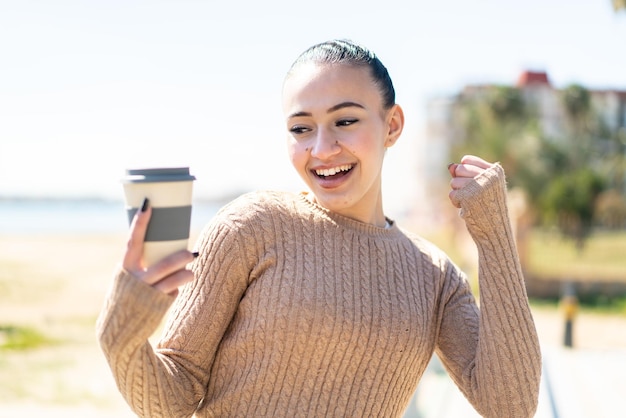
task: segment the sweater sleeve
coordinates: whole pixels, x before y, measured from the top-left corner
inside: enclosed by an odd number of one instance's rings
[[[140,416],[166,416],[160,407],[165,400],[163,385],[167,380],[167,374],[161,358],[154,351],[148,340],[158,327],[173,300],[171,296],[166,295],[136,278],[122,268],[115,277],[96,324],[97,335],[101,348],[108,363],[120,392],[136,414]],[[159,413],[151,415],[150,411],[155,407],[159,407]]]
[[[453,265],[447,271],[443,318],[437,351],[452,378],[481,415],[487,417],[533,417],[537,407],[541,368],[541,357],[538,339],[527,298],[524,281],[507,210],[505,176],[501,165],[496,164],[458,192],[458,198],[461,205],[461,215],[478,249],[480,310],[476,307],[467,282]]]
[[[121,393],[134,412],[141,417],[184,417],[193,415],[205,395],[211,365],[221,339],[237,308],[238,303],[247,286],[250,273],[248,259],[241,237],[227,222],[214,221],[206,228],[198,242],[199,257],[192,264],[195,280],[184,286],[171,308],[164,334],[155,348],[147,339],[154,333],[172,304],[173,298],[158,291],[123,271],[116,278],[98,320],[97,331],[99,341]]]

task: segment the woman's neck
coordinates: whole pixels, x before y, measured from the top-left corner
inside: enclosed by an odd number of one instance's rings
[[[378,202],[372,213],[367,214],[361,213],[354,213],[350,210],[340,211],[336,211],[326,207],[318,201],[313,193],[309,192],[304,192],[304,194],[309,201],[330,211],[351,219],[367,224],[383,228],[389,228],[391,225],[385,216],[382,207],[382,201]]]

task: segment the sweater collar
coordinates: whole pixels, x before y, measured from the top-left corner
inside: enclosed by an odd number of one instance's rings
[[[310,193],[303,191],[298,194],[300,202],[310,209],[311,212],[318,216],[325,218],[339,227],[370,235],[386,237],[392,237],[400,233],[399,229],[396,222],[389,218],[385,217],[389,227],[381,227],[355,220],[327,209],[314,202],[310,197]]]

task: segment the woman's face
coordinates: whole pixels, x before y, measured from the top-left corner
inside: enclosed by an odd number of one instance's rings
[[[288,152],[293,165],[310,189],[317,203],[330,210],[359,221],[383,226],[385,222],[382,206],[381,173],[385,149],[393,145],[401,133],[404,120],[401,108],[396,105],[388,110],[383,109],[382,100],[379,90],[374,83],[367,68],[338,64],[321,64],[307,63],[299,66],[285,81],[283,93],[283,106],[288,132]]]

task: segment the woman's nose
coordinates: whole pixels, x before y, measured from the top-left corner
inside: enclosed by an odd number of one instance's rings
[[[324,160],[337,154],[341,151],[341,148],[338,140],[334,138],[331,134],[322,130],[318,130],[314,143],[311,150],[311,155],[317,159]]]

